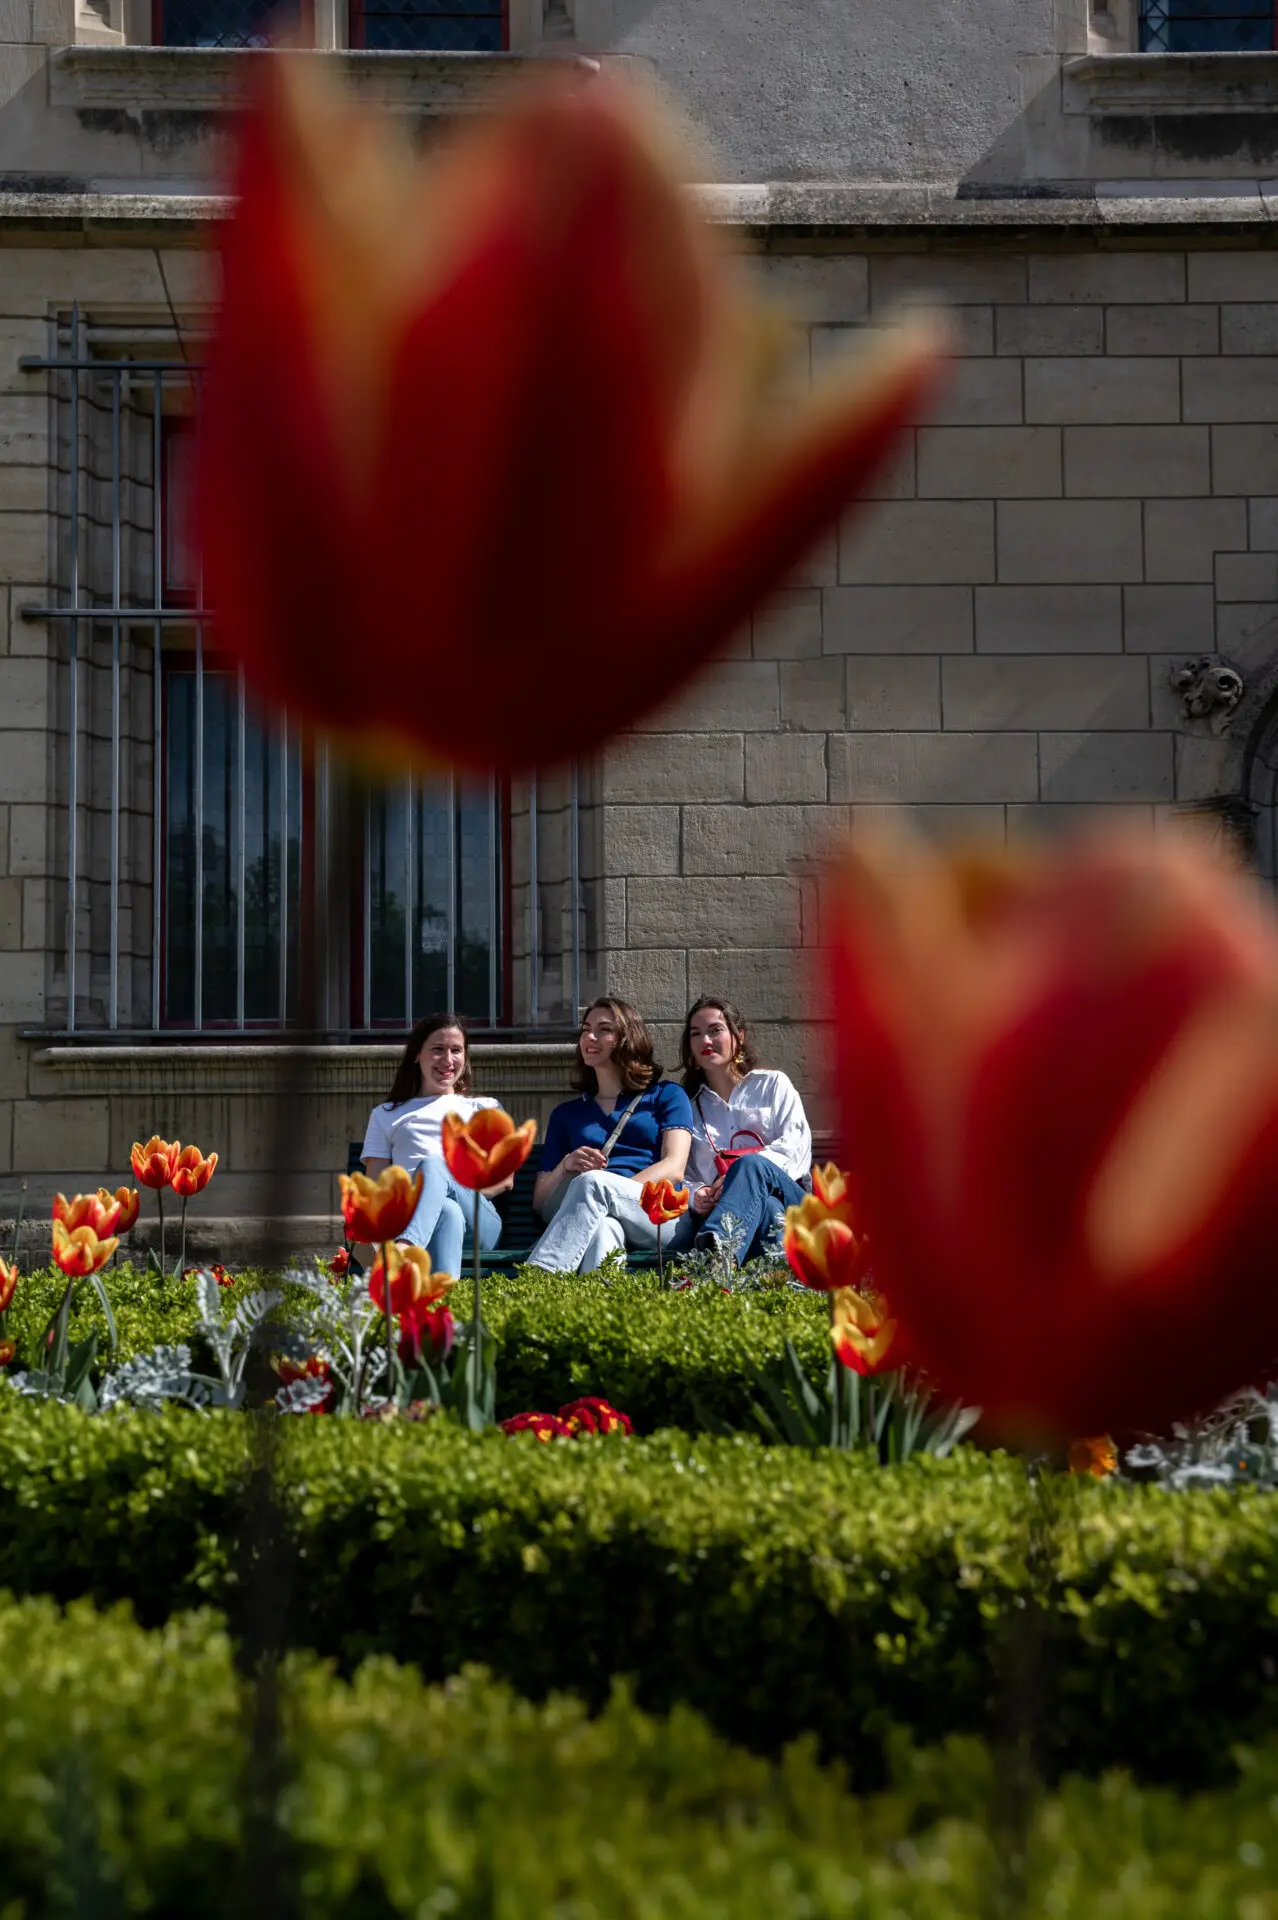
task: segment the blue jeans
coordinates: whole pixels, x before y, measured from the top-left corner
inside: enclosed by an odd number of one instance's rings
[[[786,1207],[800,1205],[805,1195],[797,1183],[774,1162],[762,1154],[748,1154],[733,1163],[724,1178],[720,1199],[705,1218],[688,1212],[693,1225],[685,1231],[695,1246],[705,1248],[717,1243],[725,1246],[731,1240],[735,1262],[739,1265],[756,1256],[780,1254]],[[731,1216],[735,1224],[730,1230],[725,1217]]]
[[[424,1179],[419,1203],[401,1239],[427,1249],[433,1270],[457,1277],[462,1276],[463,1242],[474,1224],[474,1191],[460,1185],[452,1176],[442,1156],[431,1156],[420,1164]],[[481,1250],[489,1250],[498,1244],[502,1221],[491,1199],[479,1195],[479,1238]]]

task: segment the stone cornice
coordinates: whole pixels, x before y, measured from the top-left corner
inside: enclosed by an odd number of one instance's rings
[[[1091,54],[1063,62],[1063,105],[1066,113],[1086,114],[1093,118],[1142,118],[1213,114],[1278,114],[1278,51],[1240,53],[1151,53]]]
[[[292,1077],[299,1054],[303,1063],[305,1092],[316,1095],[360,1095],[373,1101],[384,1096],[402,1049],[398,1046],[360,1045],[292,1048],[276,1045],[67,1046],[42,1047],[32,1055],[32,1092],[65,1095],[267,1095],[278,1091],[286,1068]],[[568,1041],[471,1046],[477,1091],[499,1093],[506,1099],[564,1094],[576,1052],[575,1043]]]

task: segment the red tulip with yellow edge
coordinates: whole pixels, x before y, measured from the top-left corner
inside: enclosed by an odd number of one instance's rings
[[[829,1214],[845,1220],[850,1226],[853,1218],[853,1194],[851,1177],[832,1162],[822,1167],[812,1166],[811,1177],[813,1194]]]
[[[218,1163],[218,1156],[216,1151],[205,1158],[197,1147],[189,1145],[180,1150],[175,1156],[170,1176],[170,1184],[175,1192],[185,1200],[201,1192],[209,1184]]]
[[[945,1394],[983,1407],[988,1421],[1010,1439],[1066,1445],[1071,1435],[1165,1430],[1254,1379],[1278,1349],[1278,1293],[1264,1283],[1278,1226],[1278,920],[1260,892],[1200,836],[1160,829],[1159,836],[1100,832],[1038,853],[952,854],[894,842],[859,842],[835,874],[831,998],[839,1031],[839,1084],[849,1136],[858,1141],[861,1190],[877,1279],[903,1324],[914,1360]]]
[[[348,1238],[353,1242],[378,1243],[395,1239],[406,1229],[420,1200],[424,1179],[421,1171],[411,1178],[403,1167],[391,1164],[375,1180],[362,1173],[338,1176],[342,1199],[342,1212]]]
[[[17,1264],[11,1264],[0,1256],[0,1315],[6,1312],[12,1300],[20,1274]]]
[[[1071,1475],[1104,1478],[1116,1473],[1118,1464],[1118,1453],[1114,1442],[1109,1435],[1073,1441],[1068,1449],[1068,1465]]]
[[[135,1176],[143,1186],[158,1190],[166,1188],[170,1185],[174,1165],[181,1150],[180,1142],[166,1142],[157,1135],[151,1137],[145,1144],[134,1143],[131,1150],[131,1163]]]
[[[122,1186],[113,1192],[103,1188],[97,1189],[97,1198],[104,1207],[114,1203],[119,1209],[119,1216],[115,1230],[121,1236],[131,1231],[137,1221],[140,1209],[140,1189]]]
[[[531,1119],[517,1127],[509,1114],[499,1108],[479,1108],[468,1121],[455,1113],[444,1114],[441,1124],[441,1144],[444,1160],[457,1183],[478,1192],[494,1188],[512,1178],[531,1153],[537,1134],[537,1122]]]
[[[867,1239],[814,1195],[806,1195],[800,1205],[785,1210],[784,1252],[793,1273],[805,1285],[819,1292],[858,1287],[869,1268],[869,1248]]]
[[[430,1306],[439,1303],[456,1284],[455,1278],[445,1273],[433,1271],[429,1254],[426,1249],[416,1246],[401,1247],[389,1242],[383,1248],[371,1270],[368,1283],[370,1298],[378,1308],[385,1306],[386,1276],[389,1270],[391,1311],[397,1318],[413,1311],[420,1305]]]
[[[120,1215],[120,1203],[109,1194],[104,1201],[100,1194],[84,1195],[76,1194],[70,1202],[59,1192],[54,1198],[51,1217],[70,1231],[86,1226],[91,1227],[98,1238],[105,1238],[117,1232]]]
[[[843,1366],[861,1375],[879,1372],[896,1338],[897,1324],[890,1316],[885,1302],[876,1295],[847,1287],[836,1290],[832,1296],[831,1340],[837,1357]]]
[[[630,724],[713,656],[870,482],[932,390],[938,359],[935,331],[924,323],[873,335],[854,363],[798,408],[780,403],[779,347],[787,329],[746,292],[743,268],[693,203],[677,141],[651,94],[611,77],[540,82],[460,126],[424,156],[384,111],[329,92],[310,62],[262,61],[255,95],[240,122],[232,211],[221,233],[221,303],[208,360],[198,457],[197,510],[208,600],[218,609],[218,637],[260,694],[377,760],[403,757],[484,769],[560,761]],[[642,674],[598,673],[600,660],[645,662]],[[589,675],[589,701],[561,697]],[[431,699],[404,698],[429,673]]]
[[[117,1237],[100,1238],[91,1226],[83,1225],[70,1229],[60,1219],[54,1218],[52,1230],[52,1247],[54,1261],[68,1278],[88,1276],[99,1271],[119,1246]]]

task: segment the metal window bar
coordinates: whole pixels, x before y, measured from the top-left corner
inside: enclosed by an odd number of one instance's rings
[[[122,330],[89,324],[76,306],[53,327],[51,353],[22,359],[22,370],[52,378],[66,408],[65,596],[20,609],[26,618],[65,626],[67,635],[66,1032],[103,1029],[119,1034],[225,1030],[287,1023],[290,999],[290,936],[297,938],[290,890],[301,884],[293,846],[309,836],[293,799],[300,738],[285,716],[262,745],[262,767],[279,766],[278,835],[268,832],[260,881],[268,917],[265,949],[276,961],[270,1020],[249,988],[248,917],[249,722],[243,674],[229,676],[231,757],[227,868],[233,893],[231,1018],[209,1016],[206,986],[217,996],[226,985],[206,953],[206,732],[209,716],[204,584],[169,581],[169,555],[174,546],[165,489],[167,396],[197,389],[201,368],[178,358],[122,356],[141,339],[178,346],[162,329]],[[451,776],[446,787],[445,965],[449,1003],[460,991],[462,946],[469,944],[470,1014],[495,1029],[517,1012],[503,1007],[502,785],[494,777],[469,797],[481,816],[464,835],[460,784]],[[164,983],[172,936],[165,905],[167,760],[172,751],[165,697],[166,635],[192,635],[191,867],[192,973],[189,1014],[172,1011]],[[570,776],[568,843],[571,949],[561,994],[543,992],[543,975],[552,956],[543,954],[538,781],[530,777],[527,879],[528,1026],[577,1019],[582,973],[579,790],[575,767]],[[96,802],[83,736],[92,723],[96,634],[109,638],[109,872],[95,875],[81,815]],[[424,926],[416,879],[419,810],[428,798],[412,780],[404,783],[404,1017],[414,1017],[415,961]],[[370,1032],[385,1019],[373,1004],[373,948],[379,937],[371,895],[373,796],[364,822],[362,1028]],[[105,978],[95,942],[95,888],[106,898]],[[466,925],[462,880],[467,844],[478,865],[467,883],[474,925]],[[142,708],[151,740],[138,740],[138,674],[152,681]],[[138,825],[149,847],[150,873],[136,868]],[[94,473],[92,437],[96,429],[106,442],[97,449],[106,474]],[[473,972],[477,939],[487,947],[486,974]],[[138,755],[150,749],[150,778],[140,788]],[[146,792],[152,819],[140,824],[135,811]],[[137,939],[149,916],[149,956]],[[150,887],[150,915],[137,910]]]

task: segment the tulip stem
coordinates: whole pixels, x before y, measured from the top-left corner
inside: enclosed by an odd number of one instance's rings
[[[474,1190],[474,1206],[472,1236],[473,1289],[472,1392],[472,1401],[478,1397],[483,1371],[483,1341],[480,1232],[480,1190],[477,1186]]]
[[[664,1272],[661,1222],[659,1220],[656,1225],[659,1282],[659,1286],[664,1286]]]
[[[394,1324],[391,1295],[390,1242],[384,1242],[381,1250],[384,1296],[383,1305],[385,1329],[387,1375],[386,1392],[388,1401],[394,1401]]]
[[[166,1257],[165,1224],[163,1202],[163,1188],[157,1188],[157,1202],[159,1213],[160,1266],[162,1276],[167,1278]]]
[[[188,1200],[188,1196],[183,1193],[182,1200],[181,1227],[180,1236],[180,1252],[177,1277],[181,1276],[185,1271],[186,1243],[186,1220]]]

